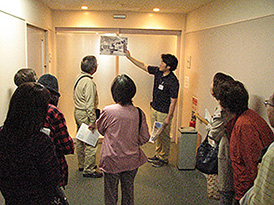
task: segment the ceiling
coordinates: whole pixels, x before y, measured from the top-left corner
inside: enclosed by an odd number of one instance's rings
[[[81,10],[81,6],[84,5],[88,6],[88,10],[97,11],[116,11],[127,12],[131,11],[138,12],[152,12],[153,8],[157,7],[161,10],[158,12],[165,13],[187,13],[196,9],[213,1],[214,0],[38,0],[40,1],[53,10]]]

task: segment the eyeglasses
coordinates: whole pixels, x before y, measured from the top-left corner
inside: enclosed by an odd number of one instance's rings
[[[268,104],[269,105],[273,107],[274,107],[274,104],[269,102],[269,100],[265,100],[264,104],[266,108]]]

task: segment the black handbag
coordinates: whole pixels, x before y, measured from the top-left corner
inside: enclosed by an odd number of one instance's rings
[[[196,159],[196,169],[206,174],[218,174],[218,154],[219,144],[218,142],[216,148],[209,144],[208,139],[208,134],[205,139],[199,146],[197,150]]]

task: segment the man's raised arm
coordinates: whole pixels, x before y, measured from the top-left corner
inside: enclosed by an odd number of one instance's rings
[[[143,62],[140,61],[132,57],[129,51],[127,49],[126,51],[126,57],[134,64],[138,67],[147,72],[148,72],[148,65]]]

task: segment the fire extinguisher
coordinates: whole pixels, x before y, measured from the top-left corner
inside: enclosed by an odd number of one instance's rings
[[[189,127],[191,127],[195,128],[196,126],[196,118],[193,114],[191,120],[189,123]]]

